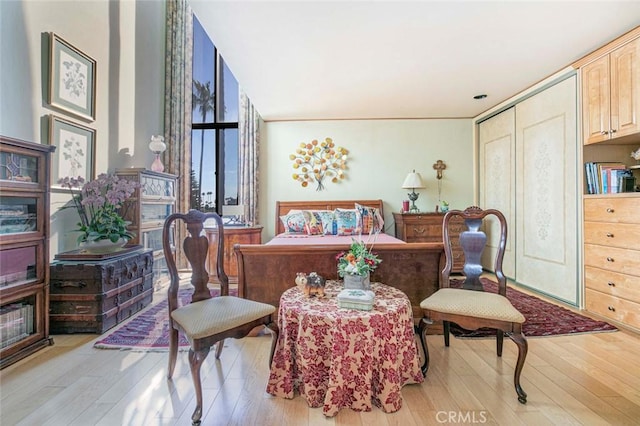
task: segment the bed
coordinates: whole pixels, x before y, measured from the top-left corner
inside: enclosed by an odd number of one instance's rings
[[[341,242],[331,238],[316,237],[312,238],[277,238],[286,231],[279,218],[293,210],[316,210],[353,209],[356,203],[368,207],[378,208],[382,214],[383,204],[382,200],[342,200],[340,201],[280,201],[276,203],[276,238],[265,244],[240,244],[234,246],[238,264],[238,289],[240,296],[278,306],[281,294],[294,285],[297,272],[315,272],[328,279],[338,279],[335,256],[340,252],[348,250],[351,240],[350,236]],[[381,282],[395,287],[406,293],[412,304],[414,318],[420,318],[422,314],[418,304],[438,289],[443,243],[408,243],[381,234],[376,241],[373,251],[383,260],[371,276],[371,280]]]

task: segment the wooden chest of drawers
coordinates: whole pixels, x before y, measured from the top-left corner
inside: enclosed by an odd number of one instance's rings
[[[442,242],[443,238],[442,229],[442,222],[445,214],[437,213],[393,213],[395,224],[395,231],[396,237],[407,242]],[[452,272],[461,273],[464,265],[464,254],[459,244],[459,234],[464,231],[464,222],[460,219],[454,218],[450,224],[449,233],[451,240],[454,260]]]
[[[639,194],[632,193],[613,197],[584,198],[584,248],[585,306],[587,310],[640,330],[640,199]]]
[[[50,329],[52,333],[102,333],[128,318],[151,303],[153,294],[153,251],[149,249],[140,249],[124,255],[99,261],[54,261],[50,267],[50,306],[49,313]]]

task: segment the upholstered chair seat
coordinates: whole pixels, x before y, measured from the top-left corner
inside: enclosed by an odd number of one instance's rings
[[[230,296],[221,296],[182,306],[170,313],[174,323],[178,324],[189,341],[221,333],[269,315],[275,313],[275,306]]]
[[[524,323],[525,317],[504,297],[496,293],[476,292],[467,290],[452,288],[442,288],[430,297],[422,301],[420,306],[423,310],[460,315],[470,317],[479,318],[518,323]]]

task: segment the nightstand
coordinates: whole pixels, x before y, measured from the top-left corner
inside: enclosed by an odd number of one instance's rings
[[[396,237],[410,243],[419,242],[443,242],[442,225],[444,214],[432,212],[426,213],[395,213],[394,211],[393,215],[395,223],[395,233]],[[461,273],[464,265],[464,255],[458,241],[459,234],[464,231],[464,224],[461,219],[452,221],[449,230],[453,251],[454,262],[452,272]]]

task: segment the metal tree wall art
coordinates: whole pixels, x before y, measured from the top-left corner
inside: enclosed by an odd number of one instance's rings
[[[345,174],[348,150],[342,147],[336,147],[331,138],[326,138],[322,143],[312,139],[311,143],[301,143],[295,154],[291,154],[289,157],[293,162],[293,168],[297,171],[292,176],[294,180],[300,182],[302,187],[306,187],[311,183],[316,183],[316,190],[319,191],[325,189],[324,182],[325,178],[330,178],[332,182],[337,183],[345,178]]]

